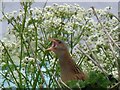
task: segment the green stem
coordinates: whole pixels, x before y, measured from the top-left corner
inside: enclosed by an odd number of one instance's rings
[[[71,40],[70,44],[71,48],[71,53],[72,55],[73,45],[73,33],[71,33]]]
[[[14,63],[7,49],[2,41],[0,40],[1,43],[5,50],[10,61],[17,71],[18,71],[17,67]],[[7,64],[13,77],[13,78],[15,81],[18,87],[20,88],[20,86],[15,76],[14,75],[14,74],[10,66],[9,65],[8,61],[7,60]]]
[[[23,32],[25,27],[26,17],[27,10],[28,6],[28,3],[26,2],[23,7],[24,7],[24,9],[25,13],[22,21],[22,25],[20,34],[21,40],[21,46],[20,59],[20,65],[19,69],[21,72],[21,67],[23,56],[23,50],[24,52],[23,47]],[[22,88],[22,78],[20,73],[19,75],[19,81]]]

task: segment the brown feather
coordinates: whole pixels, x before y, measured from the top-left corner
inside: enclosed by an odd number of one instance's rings
[[[74,61],[70,55],[70,53],[68,51],[67,47],[64,42],[57,39],[50,39],[53,43],[51,47],[47,49],[52,51],[58,56],[61,70],[61,80],[62,78],[63,82],[66,82],[70,80],[85,80],[86,78],[86,76],[83,71],[79,69],[79,68]]]

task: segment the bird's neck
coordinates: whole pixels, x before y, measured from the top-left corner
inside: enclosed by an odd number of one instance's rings
[[[65,53],[63,53],[59,56],[58,57],[60,61],[64,60],[69,59],[71,58],[70,54],[67,50]]]
[[[67,52],[65,53],[60,56],[59,57],[59,61],[61,69],[61,73],[64,72],[69,72],[71,70],[71,66],[73,66],[73,62],[75,61],[73,61],[71,56],[69,52]]]
[[[67,51],[64,53],[63,53],[60,55],[58,57],[61,63],[62,62],[66,62],[68,60],[72,59],[72,58],[69,52]]]

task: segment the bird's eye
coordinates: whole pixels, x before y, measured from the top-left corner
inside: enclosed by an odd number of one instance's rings
[[[62,41],[58,41],[59,44],[63,42]]]

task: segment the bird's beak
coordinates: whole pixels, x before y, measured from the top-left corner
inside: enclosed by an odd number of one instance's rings
[[[52,38],[49,38],[50,41],[52,41],[52,46],[45,50],[52,51],[54,50],[52,49],[56,49],[54,48],[58,45],[58,41],[57,43],[56,39]]]

